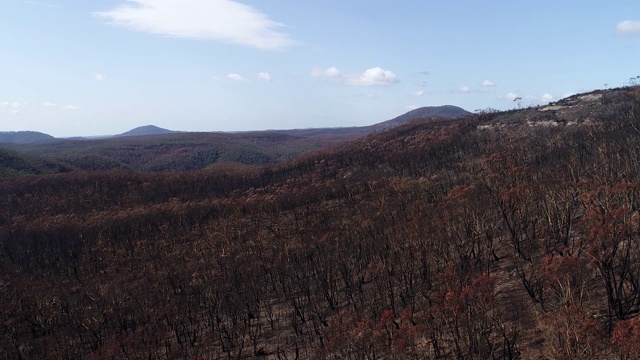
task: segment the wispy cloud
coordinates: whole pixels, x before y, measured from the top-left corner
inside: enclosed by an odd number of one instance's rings
[[[387,85],[391,85],[399,82],[397,78],[396,74],[391,71],[383,69],[379,67],[376,67],[365,70],[362,74],[355,76],[350,76],[346,78],[346,84],[354,86],[368,86]]]
[[[230,80],[240,82],[247,82],[248,80],[242,76],[238,74],[234,73],[231,73],[227,75],[227,78]]]
[[[629,36],[632,35],[640,35],[640,21],[626,20],[627,21],[622,21],[617,24],[616,29],[616,33],[619,35]]]
[[[399,82],[395,73],[391,71],[376,67],[365,70],[362,74],[356,75],[343,75],[341,71],[335,67],[330,67],[325,69],[319,68],[315,68],[311,70],[311,76],[319,78],[333,79],[337,79],[347,85],[354,86],[366,86],[387,85],[391,85]]]
[[[491,87],[496,86],[496,83],[492,81],[488,80],[485,80],[480,84],[484,87]]]
[[[257,74],[257,77],[261,80],[268,82],[271,81],[271,77],[269,73],[267,72],[261,72]]]
[[[2,101],[4,102],[0,102],[0,107],[2,108],[6,108],[10,113],[14,115],[18,115],[21,114],[21,109],[29,104],[26,102],[6,101]]]
[[[17,109],[23,106],[27,105],[27,103],[23,103],[12,101],[14,102],[5,101],[4,102],[0,102],[0,106],[5,108],[16,109]]]
[[[106,79],[108,77],[105,75],[100,73],[96,73],[94,76],[95,80],[100,81],[102,81]]]
[[[374,94],[370,93],[361,93],[359,94],[352,94],[346,96],[348,97],[355,98],[359,98],[374,99],[378,97]]]
[[[461,94],[467,94],[471,92],[471,89],[467,86],[461,86],[461,87],[451,90],[451,92]]]
[[[554,96],[548,93],[544,93],[543,95],[539,96],[528,95],[524,97],[524,100],[528,103],[532,105],[545,104],[547,104],[555,99]]]
[[[338,77],[342,74],[341,73],[339,69],[335,67],[330,67],[326,69],[315,68],[311,70],[311,75],[315,77],[334,78]]]
[[[62,106],[52,102],[51,102],[46,101],[41,104],[44,107],[57,109],[65,111],[74,111],[79,110],[79,107],[75,105],[66,105]]]
[[[95,16],[105,19],[115,25],[138,31],[178,38],[207,39],[246,46],[264,50],[280,50],[297,44],[288,35],[281,31],[284,25],[272,20],[265,14],[249,6],[236,1],[228,0],[190,0],[186,1],[166,0],[128,0],[110,11],[94,12]]]
[[[418,90],[414,92],[413,95],[417,97],[419,97],[423,96],[425,92],[422,90]]]
[[[29,102],[11,102],[5,101],[0,103],[0,108],[4,108],[8,109],[11,113],[16,114],[20,114],[23,108],[29,107]],[[81,109],[77,105],[68,105],[62,106],[52,102],[46,101],[41,103],[41,107],[62,110],[73,111]]]

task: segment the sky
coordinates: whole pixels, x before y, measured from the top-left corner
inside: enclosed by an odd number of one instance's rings
[[[542,0],[337,0],[1,0],[0,15],[0,131],[39,131],[58,137],[109,135],[150,124],[177,131],[234,131],[371,125],[423,106],[455,105],[473,111],[491,108],[500,110],[549,103],[575,93],[626,85],[640,73],[640,1]]]

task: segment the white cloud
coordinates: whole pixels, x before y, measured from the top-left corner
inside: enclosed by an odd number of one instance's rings
[[[411,111],[416,109],[419,108],[418,106],[414,105],[409,105],[405,106],[405,111]]]
[[[620,35],[640,35],[640,21],[637,21],[628,20],[620,22],[619,22],[616,27],[616,33]]]
[[[270,74],[266,72],[262,72],[258,73],[257,77],[261,80],[269,82],[271,79]]]
[[[481,84],[482,86],[487,87],[491,87],[496,86],[496,83],[492,81],[488,80],[484,80]]]
[[[186,1],[172,0],[128,0],[110,11],[94,12],[95,16],[105,19],[115,25],[138,31],[178,38],[208,39],[266,50],[276,50],[295,45],[288,35],[280,31],[284,25],[272,20],[265,14],[247,5],[231,0],[190,0]]]
[[[248,81],[247,79],[240,75],[235,73],[231,73],[227,75],[227,78],[233,81],[243,82]]]
[[[554,96],[548,93],[544,93],[546,94],[539,96],[528,95],[524,96],[524,102],[534,105],[537,104],[546,104],[554,100]]]
[[[514,101],[518,98],[520,97],[517,93],[511,92],[510,92],[501,97],[501,98],[506,99],[510,101]]]
[[[419,91],[415,91],[413,94],[414,96],[419,97],[424,95],[424,91],[422,90],[417,90]]]
[[[74,105],[68,105],[62,106],[55,103],[49,102],[43,102],[41,105],[48,108],[53,108],[64,111],[74,111],[79,110],[79,107]]]
[[[335,67],[329,67],[331,68],[323,69],[315,68],[311,71],[311,75],[315,77],[335,78],[336,77],[340,76],[341,74],[340,70]]]
[[[8,109],[7,110],[7,111],[14,115],[18,115],[21,114],[21,108],[22,108],[28,105],[28,103],[26,102],[22,102],[22,103],[14,101],[13,102],[5,101],[4,102],[0,102],[0,107]]]
[[[16,109],[17,109],[23,106],[24,105],[26,105],[26,103],[13,102],[9,102],[5,101],[1,103],[0,102],[0,106],[7,108]]]
[[[348,77],[346,79],[347,85],[358,86],[390,85],[398,82],[396,74],[390,71],[378,67],[368,69],[363,73],[361,75]]]
[[[98,74],[95,74],[95,80],[100,81],[102,81],[106,79],[107,78],[106,75],[100,73],[96,73]]]
[[[462,86],[456,89],[452,90],[452,92],[462,94],[466,94],[470,93],[471,90],[470,89],[468,86]]]

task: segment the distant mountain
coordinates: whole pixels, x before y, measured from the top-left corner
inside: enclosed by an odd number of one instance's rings
[[[160,135],[163,134],[179,133],[179,131],[174,131],[165,129],[152,125],[147,125],[145,126],[138,127],[118,135],[116,135],[117,137],[132,136]]]
[[[280,130],[279,132],[297,136],[304,136],[315,137],[328,136],[349,137],[360,136],[375,132],[385,131],[397,126],[419,119],[436,118],[434,117],[449,119],[461,118],[473,113],[462,108],[451,105],[444,105],[442,106],[432,106],[415,109],[389,120],[367,126],[327,128],[315,128],[287,130]]]
[[[472,113],[459,107],[450,105],[439,106],[421,107],[410,111],[387,121],[370,126],[375,131],[383,131],[409,122],[414,120],[438,117],[450,119],[461,118],[471,114]]]
[[[57,140],[52,136],[44,133],[32,131],[18,131],[16,132],[0,132],[0,143],[16,143],[20,144],[41,143],[51,142]]]

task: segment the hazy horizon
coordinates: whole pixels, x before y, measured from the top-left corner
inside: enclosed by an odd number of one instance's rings
[[[335,2],[192,0],[184,3],[167,0],[109,0],[97,2],[8,0],[4,7],[0,30],[7,35],[0,50],[0,131],[39,131],[57,137],[110,135],[151,124],[162,128],[181,131],[239,131],[360,126],[376,124],[422,106],[455,105],[470,111],[489,107],[503,110],[516,107],[515,98],[524,106],[544,104],[571,94],[606,87],[618,87],[637,74],[637,59],[640,54],[640,2],[615,1],[602,5],[575,1],[526,3],[501,1],[487,3],[426,1],[401,3],[378,0],[366,2]]]

